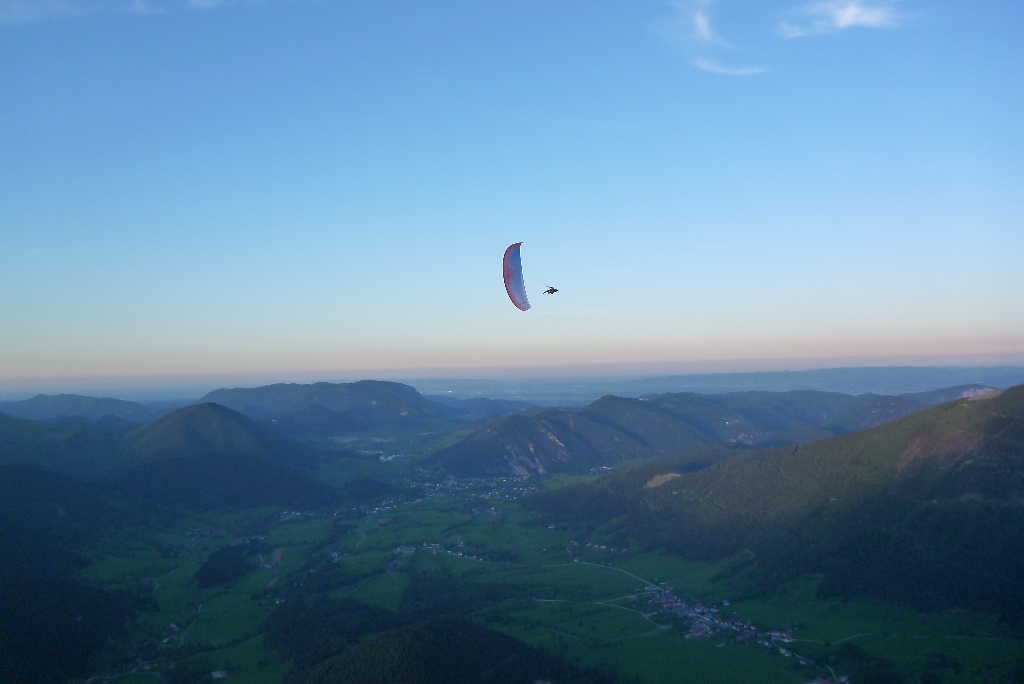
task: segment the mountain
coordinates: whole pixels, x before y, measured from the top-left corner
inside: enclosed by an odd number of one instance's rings
[[[0,414],[0,464],[27,464],[90,480],[107,479],[143,463],[213,453],[251,455],[286,466],[309,467],[319,455],[314,449],[283,436],[228,408],[208,403],[183,407],[145,425],[128,430],[135,426],[110,415],[92,423],[63,419],[36,421],[14,418]]]
[[[693,559],[717,560],[746,549],[756,568],[751,572],[752,592],[810,572],[822,574],[821,593],[844,596],[869,594],[926,609],[958,607],[997,611],[1015,619],[1024,619],[1024,385],[1001,392],[950,402],[881,426],[804,445],[747,452],[691,473],[669,456],[596,482],[537,495],[534,504],[552,516],[593,526],[612,525],[610,533]]]
[[[963,398],[977,398],[999,390],[990,386],[978,384],[970,384],[933,390],[929,391],[904,394],[903,396],[928,405],[935,405]]]
[[[608,394],[624,397],[637,397],[667,393],[693,392],[712,394],[757,391],[785,392],[795,390],[811,390],[852,394],[901,394],[931,391],[948,387],[975,384],[1004,388],[1024,383],[1024,366],[996,367],[857,367],[788,371],[721,373],[701,373],[629,379],[586,378],[512,379],[494,380],[441,378],[410,380],[411,384],[426,395],[445,394],[456,397],[488,396],[528,402],[544,406],[582,406]]]
[[[315,461],[316,452],[311,448],[289,439],[229,408],[213,403],[205,402],[175,410],[155,421],[125,435],[119,466],[125,468],[143,463],[173,458],[180,458],[211,453],[256,456],[266,460],[292,466],[309,466]]]
[[[221,389],[208,393],[201,401],[216,403],[233,409],[253,419],[259,419],[286,416],[311,406],[317,406],[341,414],[358,409],[371,409],[389,417],[423,416],[438,417],[449,417],[457,413],[424,397],[412,387],[400,383],[367,380],[349,383],[278,384],[254,388]]]
[[[153,406],[112,398],[100,398],[70,394],[50,395],[41,394],[29,399],[18,401],[0,402],[0,412],[19,418],[34,420],[47,420],[67,416],[95,420],[108,415],[136,423],[144,423],[155,419],[167,412],[166,406],[162,405]]]
[[[462,475],[486,475],[503,474],[530,475],[554,472],[583,472],[637,458],[647,458],[704,444],[733,443],[756,447],[810,442],[871,427],[926,409],[939,394],[930,393],[922,396],[850,395],[831,392],[800,390],[788,392],[745,392],[715,395],[688,393],[655,395],[634,400],[607,395],[581,410],[546,409],[530,414],[517,414],[489,424],[455,444],[438,451],[430,460],[445,470]],[[956,388],[955,392],[983,392],[983,388]]]
[[[813,370],[739,373],[718,373],[674,375],[622,381],[606,388],[624,396],[632,396],[668,392],[726,393],[752,390],[782,392],[801,389],[856,394],[872,393],[881,394],[900,394],[931,391],[946,387],[976,384],[1000,388],[1024,383],[1024,366],[1004,367],[865,367],[814,369]]]
[[[474,412],[428,400],[412,387],[394,382],[360,381],[352,383],[280,384],[248,389],[222,389],[210,393],[203,399],[226,405],[260,422],[279,433],[321,449],[336,450],[341,444],[374,452],[384,446],[404,453],[429,449],[432,441],[455,430],[463,430],[476,417]]]

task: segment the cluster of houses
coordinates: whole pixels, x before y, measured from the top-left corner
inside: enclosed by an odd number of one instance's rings
[[[729,607],[729,601],[722,601],[720,606],[699,603],[690,604],[675,595],[671,586],[660,587],[648,585],[645,592],[630,597],[631,601],[638,602],[645,600],[656,605],[659,612],[688,622],[690,626],[685,638],[700,638],[727,637],[739,644],[752,645],[775,651],[783,657],[794,658],[802,665],[815,666],[815,661],[786,647],[793,642],[792,631],[788,629],[762,630],[752,623],[729,617],[722,609]],[[848,684],[848,677],[833,677],[827,679],[819,677],[811,684]]]
[[[447,549],[442,544],[424,542],[419,549],[411,546],[395,548],[394,555],[410,555],[418,550],[419,552],[434,555],[441,553],[476,561],[483,562],[488,562],[487,559],[477,555],[456,550]],[[458,546],[465,546],[462,542]]]
[[[594,550],[604,551],[616,553],[625,553],[627,550],[588,541],[580,542],[570,541],[567,550],[570,557],[577,558],[579,548],[583,547],[590,548]]]

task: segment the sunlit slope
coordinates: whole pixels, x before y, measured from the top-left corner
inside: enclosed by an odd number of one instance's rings
[[[610,526],[608,530],[650,547],[660,547],[693,559],[717,559],[746,549],[758,567],[754,582],[766,586],[811,571],[825,574],[822,591],[844,595],[868,593],[925,607],[954,605],[1012,612],[1024,609],[1024,392],[1024,385],[981,398],[957,400],[876,428],[804,445],[744,453],[696,472],[685,472],[674,456],[659,459],[627,473],[609,476],[596,484],[571,487],[538,496],[535,503],[554,517]]]
[[[120,466],[124,467],[171,458],[180,458],[210,453],[229,454],[243,454],[292,465],[309,464],[316,453],[310,448],[280,435],[237,412],[214,403],[203,403],[178,409],[126,435]]]
[[[643,498],[653,507],[675,512],[685,511],[689,520],[713,527],[728,523],[747,523],[756,526],[786,522],[813,514],[825,516],[886,492],[916,498],[1010,498],[1021,491],[1019,454],[1014,455],[1014,430],[1019,433],[1024,415],[1024,386],[979,399],[955,401],[879,427],[810,444],[740,455],[716,466],[678,478],[672,484],[643,490]],[[638,482],[623,478],[637,491]]]
[[[549,409],[529,415],[516,415],[489,424],[463,441],[438,452],[433,459],[440,467],[462,475],[507,474],[527,475],[554,472],[582,472],[626,460],[651,457],[704,444],[733,443],[757,447],[809,442],[878,425],[928,408],[928,399],[911,396],[851,395],[811,391],[779,392],[747,392],[723,395],[669,394],[631,400],[608,395],[581,410]]]

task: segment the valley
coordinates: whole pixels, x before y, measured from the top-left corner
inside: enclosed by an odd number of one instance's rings
[[[271,508],[232,514],[194,515],[174,522],[147,540],[136,534],[97,549],[97,562],[82,573],[82,579],[125,593],[152,596],[153,606],[138,613],[125,645],[139,655],[129,667],[94,675],[94,681],[147,681],[156,672],[172,682],[204,681],[219,671],[239,681],[280,682],[291,666],[278,650],[267,647],[268,632],[285,605],[341,601],[374,608],[393,627],[427,619],[467,619],[555,653],[580,666],[602,668],[625,682],[637,676],[643,682],[728,681],[802,682],[819,677],[856,675],[866,665],[893,669],[900,677],[929,668],[939,653],[957,682],[1004,681],[1012,672],[1024,642],[1019,632],[984,614],[953,612],[924,613],[869,599],[849,601],[817,598],[813,578],[792,583],[763,598],[739,598],[742,574],[729,573],[737,557],[714,563],[689,562],[658,552],[608,548],[607,540],[568,523],[550,523],[521,503],[534,487],[520,480],[495,480],[424,482],[415,496],[340,510],[289,511]],[[234,544],[252,548],[247,555],[277,558],[275,563],[250,563],[245,575],[203,590],[192,579],[212,551]],[[287,681],[306,681],[294,670]]]
[[[141,426],[103,432],[95,421],[4,419],[0,487],[5,506],[0,531],[0,644],[5,682],[198,682],[217,680],[297,684],[419,677],[414,681],[611,682],[1008,682],[1024,676],[1022,555],[1024,387],[999,392],[969,387],[939,393],[932,399],[804,393],[750,393],[712,397],[669,395],[639,400],[608,397],[584,409],[527,408],[509,415],[480,418],[448,405],[426,419],[402,406],[375,423],[375,394],[354,434],[400,434],[402,419],[450,421],[449,446],[405,450],[323,449],[274,429],[267,419],[208,402],[177,408]],[[562,467],[541,473],[471,445],[518,424],[520,446],[571,420],[580,442],[563,441]],[[58,661],[47,657],[60,643],[80,645]],[[453,640],[477,647],[438,659]],[[106,440],[64,439],[69,426]],[[461,467],[472,452],[485,467]],[[672,448],[688,425],[688,445]],[[445,455],[458,445],[459,461]]]

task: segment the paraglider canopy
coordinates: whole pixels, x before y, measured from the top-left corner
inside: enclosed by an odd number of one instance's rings
[[[521,241],[509,246],[504,253],[503,262],[503,275],[505,287],[508,295],[513,304],[523,312],[531,308],[526,291],[523,277],[520,251]]]

